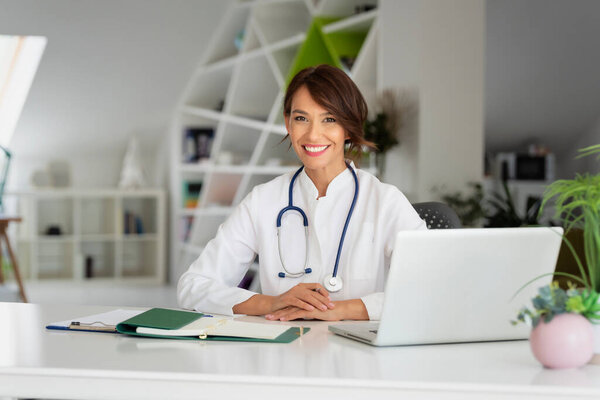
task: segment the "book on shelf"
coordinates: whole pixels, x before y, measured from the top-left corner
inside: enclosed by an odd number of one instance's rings
[[[194,217],[192,216],[185,216],[182,218],[181,231],[181,236],[180,236],[183,242],[187,242],[189,240],[192,226],[194,221]]]
[[[135,213],[129,211],[125,211],[124,216],[124,231],[123,233],[127,235],[132,234],[143,234],[144,232],[143,224],[141,216]]]
[[[202,187],[202,181],[183,181],[183,197],[182,195],[183,202],[183,208],[196,208]]]
[[[183,143],[183,158],[185,163],[193,163],[201,161],[210,157],[212,145],[214,138],[214,128],[210,127],[189,127],[184,128]]]

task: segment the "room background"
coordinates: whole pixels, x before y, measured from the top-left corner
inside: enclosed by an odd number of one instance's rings
[[[600,138],[598,76],[600,58],[593,42],[599,28],[593,17],[600,11],[600,4],[593,1],[546,1],[458,0],[453,2],[430,0],[380,0],[377,70],[378,89],[400,88],[417,92],[419,105],[418,120],[403,130],[400,145],[387,154],[384,180],[400,188],[412,202],[438,199],[432,188],[441,186],[451,191],[466,189],[468,182],[482,181],[487,171],[485,157],[503,151],[521,151],[531,144],[547,145],[557,156],[557,178],[597,168],[591,161],[572,161],[576,148],[597,143]],[[143,167],[149,186],[169,190],[169,171],[173,161],[169,155],[169,129],[181,95],[232,1],[190,0],[161,1],[149,0],[70,1],[0,0],[0,34],[46,36],[48,43],[10,145],[14,157],[8,181],[8,192],[28,189],[32,174],[54,160],[67,160],[70,166],[72,187],[81,190],[116,187],[128,143],[134,135],[140,143]],[[182,271],[173,267],[168,248],[166,260],[170,289]]]

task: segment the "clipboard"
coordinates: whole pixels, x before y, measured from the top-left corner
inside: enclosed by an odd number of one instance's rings
[[[74,318],[69,320],[54,322],[49,324],[44,328],[51,330],[83,331],[92,332],[114,333],[118,333],[116,327],[118,323],[125,320],[136,316],[144,312],[144,310],[128,310],[118,309],[109,312]]]

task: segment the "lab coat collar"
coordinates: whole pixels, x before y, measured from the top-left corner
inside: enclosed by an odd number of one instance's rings
[[[326,194],[323,198],[336,194],[338,191],[343,189],[349,182],[353,183],[352,173],[346,168],[341,172],[330,182],[327,188]],[[318,190],[304,169],[303,169],[299,177],[300,182],[304,191],[305,191],[309,194],[309,198],[316,201],[318,198]],[[352,169],[356,172],[356,168],[354,164],[351,160],[346,159],[345,161],[349,164]]]

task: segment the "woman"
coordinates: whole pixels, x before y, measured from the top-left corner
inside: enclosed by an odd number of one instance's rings
[[[384,282],[396,234],[400,230],[427,229],[425,225],[403,194],[396,187],[382,183],[369,173],[357,169],[343,158],[347,144],[352,149],[371,144],[363,138],[363,125],[367,115],[367,106],[357,87],[342,70],[325,65],[303,69],[292,80],[287,90],[284,102],[285,123],[292,146],[303,165],[296,173],[286,174],[254,188],[219,229],[215,238],[209,242],[200,256],[181,277],[178,286],[178,300],[183,308],[222,314],[264,315],[271,320],[313,319],[330,320],[352,319],[356,320],[379,319],[382,307]],[[258,254],[262,295],[236,287]],[[305,218],[298,209],[304,210]]]

